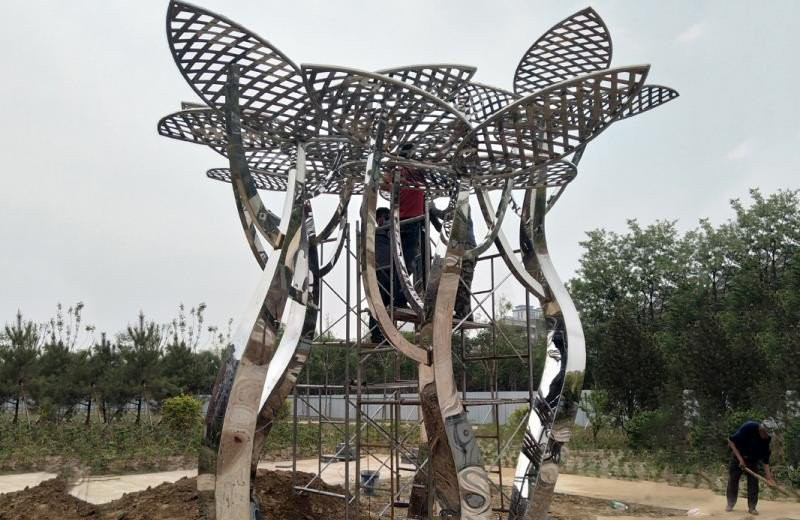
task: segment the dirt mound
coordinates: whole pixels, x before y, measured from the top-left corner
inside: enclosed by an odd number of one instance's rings
[[[128,494],[110,503],[97,506],[82,501],[68,494],[68,484],[62,479],[48,480],[33,488],[0,496],[0,520],[201,520],[195,478],[185,478],[173,483],[165,483],[144,491]],[[256,483],[256,494],[260,503],[263,520],[344,520],[343,502],[340,498],[316,494],[294,494],[291,472],[278,471],[260,471]],[[550,513],[553,520],[590,520],[598,514],[609,515],[631,515],[656,517],[685,516],[685,511],[642,506],[629,503],[629,511],[613,510],[607,501],[575,496],[555,494]],[[342,487],[318,482],[313,486],[323,491],[340,494],[345,493]],[[294,485],[306,485],[314,476],[310,474],[297,472]],[[363,512],[361,518],[368,518],[367,513]],[[365,510],[369,505],[363,504]]]
[[[144,491],[127,494],[115,501],[97,506],[82,501],[68,494],[68,486],[63,479],[48,480],[33,488],[0,496],[0,520],[202,520],[199,506],[195,479],[184,478],[174,483],[165,483]],[[293,492],[291,472],[259,471],[256,483],[256,494],[260,503],[263,520],[344,520],[343,502],[340,498],[315,494],[297,494]],[[343,487],[318,483],[314,487],[328,492],[344,494]],[[297,472],[295,484],[305,486],[314,476],[310,474]]]
[[[184,478],[172,483],[165,483],[143,491],[124,495],[119,499],[102,505],[103,513],[100,520],[190,520],[201,519],[195,478]]]
[[[0,495],[0,520],[31,520],[48,519],[71,520],[98,520],[102,518],[98,507],[80,500],[68,494],[68,484],[62,479],[57,478],[45,481],[38,485],[21,491]]]
[[[145,491],[128,494],[117,500],[102,506],[103,512],[102,520],[202,520],[198,500],[195,478],[184,478],[174,483],[166,483]],[[293,492],[291,472],[259,471],[256,483],[256,495],[259,501],[263,520],[338,520],[344,518],[342,499],[314,494],[299,495]],[[297,472],[296,477],[296,485],[304,485],[314,477],[310,474]],[[344,490],[338,486],[332,486],[322,483],[318,488],[325,491],[343,494]]]

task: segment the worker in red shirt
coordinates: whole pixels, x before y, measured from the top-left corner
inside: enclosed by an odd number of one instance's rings
[[[422,245],[425,238],[424,219],[421,218],[412,222],[402,222],[405,220],[423,216],[425,212],[425,180],[423,175],[417,170],[407,167],[400,167],[399,172],[401,183],[399,190],[397,203],[399,207],[401,245],[406,266],[409,274],[414,277],[415,286],[420,290],[424,288],[423,271],[423,250]],[[405,159],[411,159],[414,151],[414,143],[405,143],[400,145],[398,154]]]

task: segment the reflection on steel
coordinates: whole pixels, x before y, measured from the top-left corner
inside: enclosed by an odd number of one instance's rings
[[[562,446],[569,438],[585,367],[584,339],[578,314],[550,259],[545,233],[545,215],[576,176],[587,143],[614,122],[649,110],[678,97],[672,88],[644,84],[649,65],[611,68],[611,39],[606,25],[594,10],[587,8],[552,26],[525,54],[513,78],[514,92],[473,82],[474,66],[444,64],[404,66],[372,72],[327,65],[297,65],[272,44],[230,20],[190,4],[172,0],[167,13],[167,39],[178,69],[203,102],[183,102],[182,109],[159,120],[158,133],[170,138],[207,146],[227,158],[229,167],[208,169],[209,178],[231,183],[238,216],[252,254],[263,271],[213,388],[199,462],[198,491],[207,518],[246,520],[257,513],[251,487],[259,454],[281,405],[293,389],[309,355],[319,315],[321,280],[336,265],[348,233],[347,215],[352,195],[362,195],[357,265],[369,310],[390,347],[375,346],[375,352],[393,350],[418,364],[419,401],[424,422],[414,487],[408,497],[408,518],[430,518],[435,515],[467,519],[488,519],[492,514],[491,486],[453,374],[454,335],[465,323],[452,320],[463,267],[494,245],[516,281],[539,300],[548,325],[547,356],[538,389],[534,395],[514,479],[509,519],[544,519],[558,474]],[[392,208],[389,233],[393,243],[393,262],[412,312],[384,305],[378,282],[375,245],[376,215],[379,194],[395,202],[400,186],[425,190],[427,198],[449,197],[437,247],[424,266],[426,285],[412,283],[402,255],[398,205]],[[502,231],[514,190],[525,190],[520,212],[520,256]],[[340,196],[334,212],[317,235],[310,200],[324,193]],[[475,194],[488,230],[486,236],[468,239],[470,195]],[[273,213],[263,202],[258,190],[285,192],[283,208]],[[398,316],[416,325],[412,341],[401,333]],[[321,259],[321,245],[338,235],[328,260]],[[345,509],[359,501],[359,486],[352,497],[345,492]],[[500,192],[496,209],[489,191]],[[363,416],[356,414],[357,432]]]
[[[266,266],[268,255],[267,248],[264,246],[259,237],[251,216],[242,203],[237,190],[234,186],[233,191],[237,211],[243,231],[253,254],[259,266],[263,270]]]
[[[511,178],[505,179],[505,184],[497,210],[494,218],[488,219],[487,226],[487,235],[482,242],[466,250],[463,257],[471,260],[475,260],[492,245],[500,232],[503,220],[507,210],[507,207],[511,199],[511,194],[514,184]],[[475,190],[479,198],[485,191],[477,186]]]
[[[491,510],[491,499],[488,477],[483,467],[479,447],[456,388],[452,359],[452,322],[456,295],[460,281],[461,263],[467,248],[467,229],[469,185],[463,182],[459,187],[449,239],[443,256],[438,254],[434,261],[429,286],[426,290],[426,320],[423,324],[421,334],[423,342],[430,341],[433,349],[433,376],[439,411],[444,428],[444,436],[439,431],[435,442],[449,448],[455,479],[451,477],[449,481],[456,484],[459,502],[457,510],[454,503],[450,505],[452,515],[469,519],[489,518]],[[437,489],[446,487],[440,485],[441,475],[434,476]],[[428,428],[428,435],[431,440],[432,428]],[[436,421],[435,426],[442,424]]]
[[[400,282],[400,289],[404,294],[408,303],[413,311],[420,317],[423,315],[423,303],[412,282],[406,264],[403,252],[400,229],[399,204],[394,204],[390,210],[390,232],[392,252],[394,263],[394,267],[397,274],[397,278]],[[393,192],[391,200],[395,201],[399,200],[399,181],[401,176],[398,174],[393,174],[392,185]]]
[[[562,445],[569,440],[578,406],[577,400],[582,387],[586,356],[584,336],[577,310],[556,272],[548,251],[545,233],[546,189],[539,188],[526,191],[520,224],[520,244],[526,270],[534,277],[543,281],[545,292],[539,299],[548,326],[545,363],[525,435],[525,440],[516,469],[509,518],[544,518],[549,508],[558,474]]]
[[[304,220],[302,224],[304,231],[300,236],[300,244],[292,280],[288,295],[288,302],[282,321],[286,324],[279,344],[269,364],[264,385],[259,403],[259,414],[253,441],[251,468],[251,479],[256,478],[256,471],[263,445],[275,419],[286,399],[290,394],[309,355],[317,320],[320,284],[319,280],[320,272],[314,233],[314,225],[310,201],[303,203]]]
[[[269,219],[263,219],[261,227],[256,226],[262,234],[271,236],[278,247],[269,255],[260,286],[234,340],[235,349],[232,355],[239,363],[231,383],[226,411],[218,443],[214,485],[214,507],[217,518],[243,518],[250,515],[255,506],[250,489],[250,463],[256,438],[256,428],[264,402],[258,399],[264,389],[272,359],[288,352],[292,353],[297,345],[287,345],[284,341],[275,349],[278,325],[288,301],[291,310],[304,306],[307,300],[308,266],[308,239],[304,223],[305,203],[303,148],[298,146],[298,167],[289,173],[289,187],[282,217],[277,230]],[[263,205],[249,180],[249,175],[241,144],[241,131],[239,126],[238,79],[233,64],[228,71],[226,118],[229,145],[228,150],[237,200],[250,215],[263,210]],[[255,311],[256,305],[259,309],[257,318],[251,321],[249,314]],[[287,322],[287,330],[296,330],[296,323]],[[286,318],[299,321],[295,314],[288,313]],[[212,505],[207,503],[207,510],[211,516]],[[275,389],[267,387],[267,392]]]

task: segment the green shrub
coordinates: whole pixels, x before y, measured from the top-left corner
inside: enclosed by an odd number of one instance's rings
[[[688,438],[690,451],[688,455],[692,462],[702,464],[722,460],[729,456],[729,450],[727,440],[743,423],[749,420],[759,421],[763,419],[763,414],[753,410],[735,410],[723,415],[701,414],[691,427]]]
[[[524,406],[514,410],[507,418],[503,433],[504,439],[511,435],[514,431],[526,417],[529,411],[528,407]],[[521,439],[527,427],[527,422],[519,428],[516,433],[515,439]]]
[[[800,489],[800,466],[796,466],[794,467],[789,467],[787,473],[787,479],[793,487]]]
[[[797,481],[794,485],[800,485],[800,417],[787,420],[784,435],[784,445],[785,461],[787,465],[796,468]]]
[[[755,421],[760,422],[765,419],[764,413],[754,410],[741,410],[739,411],[730,411],[725,418],[725,438],[731,435],[746,421]]]
[[[636,450],[641,450],[645,449],[650,450],[668,446],[672,441],[670,438],[671,415],[662,410],[648,410],[637,413],[625,423],[624,427],[629,447]]]
[[[170,428],[176,431],[190,431],[200,424],[202,404],[199,400],[191,396],[182,395],[165,399],[162,404],[161,411],[162,422]]]
[[[189,463],[196,461],[201,429],[197,427],[189,432],[173,430],[162,422],[151,424],[148,420],[136,425],[135,417],[125,416],[109,424],[94,422],[86,424],[80,419],[63,421],[56,423],[41,420],[36,416],[32,417],[31,426],[24,423],[13,424],[7,415],[0,414],[0,471],[52,471],[53,463],[62,466],[73,464],[88,468],[92,473],[113,473],[149,470],[173,469],[178,458]]]

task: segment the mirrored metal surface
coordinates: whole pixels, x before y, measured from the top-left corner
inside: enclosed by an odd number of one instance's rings
[[[585,145],[615,121],[645,112],[678,97],[672,88],[644,84],[648,65],[610,68],[612,46],[607,26],[592,8],[583,9],[552,27],[526,51],[514,76],[514,92],[473,82],[475,67],[449,64],[414,65],[369,72],[335,66],[297,65],[271,43],[222,16],[184,2],[172,0],[167,11],[167,36],[175,64],[203,103],[185,102],[182,110],[159,121],[160,135],[207,146],[228,158],[229,168],[213,168],[207,176],[231,183],[242,229],[262,274],[217,379],[206,419],[198,481],[200,500],[208,517],[245,520],[254,512],[249,480],[273,420],[308,358],[317,319],[320,281],[339,259],[347,229],[347,212],[352,194],[362,194],[359,266],[368,308],[390,346],[418,364],[420,400],[430,463],[414,482],[428,482],[411,493],[408,516],[422,519],[434,513],[433,498],[445,517],[487,519],[492,511],[489,481],[455,381],[452,356],[455,302],[464,262],[473,262],[493,244],[517,281],[539,299],[548,324],[547,355],[516,470],[511,518],[544,519],[557,476],[562,444],[568,441],[585,366],[584,339],[577,313],[552,264],[545,236],[544,216],[576,176]],[[376,211],[378,195],[413,185],[431,197],[446,196],[450,201],[423,288],[415,288],[402,255],[398,207],[393,208],[390,231],[401,289],[416,315],[415,341],[404,337],[382,299],[375,264]],[[515,206],[512,190],[526,190],[520,214],[520,258],[501,229],[509,206]],[[334,214],[316,235],[309,201],[322,192],[340,195]],[[467,240],[470,194],[475,193],[488,229],[485,237]],[[286,191],[283,209],[273,213],[262,201],[258,190]],[[318,257],[318,248],[339,230],[329,261]],[[488,192],[501,191],[496,210]],[[398,171],[415,171],[415,176],[392,175]],[[279,325],[284,333],[276,343]],[[547,199],[548,187],[557,191]]]

